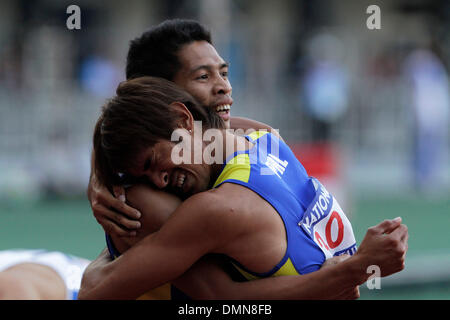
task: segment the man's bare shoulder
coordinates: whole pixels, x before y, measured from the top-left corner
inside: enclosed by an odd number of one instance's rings
[[[218,188],[212,189],[195,195],[189,198],[185,202],[185,206],[194,206],[199,209],[198,214],[202,216],[205,215],[218,217],[236,212],[243,209],[242,200],[246,199],[243,193],[246,188],[235,184],[226,183]]]
[[[236,225],[245,218],[249,205],[244,201],[247,199],[245,195],[249,190],[239,185],[226,183],[218,188],[209,190],[192,196],[185,201],[180,207],[184,208],[179,212],[182,214],[189,212],[189,216],[183,217],[196,221],[209,230],[216,230],[217,228],[221,230],[234,229],[240,229]]]
[[[155,241],[163,243],[166,246],[172,244],[178,247],[183,246],[192,250],[193,247],[202,247],[204,252],[210,252],[223,253],[221,250],[225,245],[240,235],[246,232],[246,224],[242,224],[240,217],[242,213],[239,209],[240,205],[227,199],[227,193],[222,190],[209,190],[192,196],[185,200],[170,217],[160,230],[155,235]]]

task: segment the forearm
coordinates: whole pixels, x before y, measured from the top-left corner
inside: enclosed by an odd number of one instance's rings
[[[143,267],[148,260],[144,259],[139,259],[139,255],[130,255],[126,253],[113,261],[108,262],[103,258],[99,257],[96,262],[91,264],[86,271],[83,279],[78,298],[82,300],[113,299],[134,299],[143,293],[159,285],[158,281],[151,281],[158,279],[159,275],[149,279],[146,278],[147,273],[141,271],[148,266]],[[137,246],[129,250],[136,249]],[[145,285],[139,286],[144,283],[145,281]]]
[[[95,274],[91,272],[87,278],[85,276],[81,285],[80,290],[77,298],[81,300],[128,299],[136,299],[141,293],[145,292],[145,289],[137,288],[134,284],[130,285],[126,283],[125,278],[132,282],[134,279],[129,279],[132,274],[126,274],[126,277],[121,277],[120,269],[116,269],[113,262],[110,263],[95,270]]]
[[[95,276],[91,277],[92,282],[87,285],[83,284],[79,295],[79,299],[135,299],[146,292],[160,286],[177,278],[183,274],[199,257],[188,250],[170,250],[170,245],[159,244],[151,245],[156,235],[156,233],[146,237],[119,257],[113,261],[97,268]]]
[[[361,263],[357,257],[353,257],[343,262],[305,275],[295,276],[284,276],[274,277],[251,281],[238,283],[233,283],[222,287],[216,293],[215,299],[238,299],[285,300],[318,300],[323,299],[327,300],[344,298],[358,286],[366,281],[368,276],[364,271]]]

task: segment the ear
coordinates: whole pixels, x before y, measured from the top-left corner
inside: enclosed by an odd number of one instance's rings
[[[194,123],[194,119],[191,113],[188,109],[183,103],[179,102],[174,102],[170,104],[170,106],[174,112],[178,113],[178,114],[180,118],[178,125],[181,128],[183,128],[189,131],[191,131],[193,128]]]

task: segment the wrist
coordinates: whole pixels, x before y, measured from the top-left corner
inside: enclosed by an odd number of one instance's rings
[[[348,281],[355,285],[360,285],[367,281],[368,277],[371,275],[367,273],[367,268],[369,265],[367,261],[364,257],[356,253],[356,254],[346,260],[340,264],[343,267],[342,272],[348,277]]]

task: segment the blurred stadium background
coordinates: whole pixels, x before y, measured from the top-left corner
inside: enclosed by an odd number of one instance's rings
[[[101,106],[124,77],[125,58],[129,41],[149,27],[169,18],[195,18],[209,26],[219,53],[231,63],[230,75],[235,103],[231,114],[263,121],[278,129],[311,174],[319,177],[334,192],[352,221],[358,242],[362,240],[367,228],[386,218],[401,216],[409,227],[410,237],[406,268],[402,273],[382,280],[380,290],[361,289],[361,299],[450,299],[450,173],[449,130],[450,2],[445,0],[346,1],[268,0],[145,0],[111,1],[0,0],[0,250],[12,248],[44,248],[58,250],[92,259],[104,248],[104,235],[92,215],[85,193],[90,169],[91,134]],[[81,30],[68,30],[66,7],[76,3],[81,9]],[[369,30],[366,25],[368,5],[377,4],[381,10],[381,30]]]

